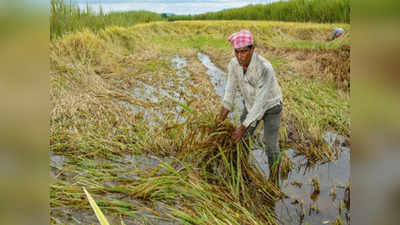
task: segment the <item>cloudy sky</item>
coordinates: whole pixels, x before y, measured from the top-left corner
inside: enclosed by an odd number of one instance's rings
[[[191,15],[207,12],[211,12],[218,11],[224,9],[231,8],[235,8],[245,6],[251,4],[263,4],[272,2],[278,0],[247,0],[243,1],[239,0],[71,0],[76,3],[82,8],[86,8],[87,2],[94,11],[98,11],[100,4],[105,12],[114,11],[142,10],[146,10],[161,13],[189,14],[193,14]]]

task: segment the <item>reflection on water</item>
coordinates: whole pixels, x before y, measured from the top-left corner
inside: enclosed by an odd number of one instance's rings
[[[50,152],[50,166],[56,168],[60,170],[63,168],[64,164],[65,160],[66,162],[66,157],[62,155],[55,155],[51,150]]]
[[[327,163],[319,164],[311,167],[307,167],[307,158],[301,155],[294,149],[285,150],[284,152],[295,166],[285,179],[281,177],[280,182],[281,191],[288,196],[276,202],[275,211],[283,224],[313,224],[332,223],[339,216],[345,224],[349,224],[350,208],[350,194],[347,186],[350,180],[350,148],[344,145],[344,139],[332,130],[323,134],[325,140],[333,147],[338,145],[342,147],[342,150],[338,156],[338,160]],[[256,168],[267,177],[269,173],[267,155],[260,149],[252,151],[251,158],[255,158],[257,163]],[[318,185],[321,191],[315,191],[313,184]]]
[[[144,82],[140,80],[135,81],[137,85],[131,88],[129,92],[132,97],[141,101],[151,103],[155,103],[159,105],[164,103],[165,98],[171,99],[174,103],[173,107],[168,106],[162,107],[164,111],[161,111],[160,107],[145,107],[129,103],[121,100],[119,103],[129,108],[136,115],[141,115],[145,121],[149,123],[150,127],[161,121],[166,121],[170,119],[174,119],[180,123],[186,121],[186,116],[184,116],[180,113],[184,110],[180,104],[187,104],[184,94],[193,95],[190,88],[187,88],[187,84],[194,84],[191,80],[187,79],[190,77],[190,73],[185,69],[187,65],[187,60],[183,57],[176,56],[172,58],[167,57],[165,60],[171,63],[175,70],[174,72],[176,76],[171,76],[162,84],[157,86],[151,83],[151,76],[148,81]]]
[[[169,92],[162,88],[153,86],[143,82],[139,80],[135,81],[140,84],[143,87],[134,87],[131,92],[132,97],[145,101],[149,101],[149,97],[153,103],[158,103],[159,101],[158,95],[159,96],[164,96],[170,98],[174,98],[169,93]],[[173,91],[170,91],[176,95],[178,94]]]
[[[349,146],[347,146],[346,140],[344,136],[338,134],[337,132],[333,131],[325,131],[322,136],[323,138],[328,144],[332,149],[338,149],[344,151],[348,151],[350,150]]]
[[[181,57],[177,55],[173,58],[172,58],[171,62],[175,64],[177,69],[180,70],[181,70],[180,74],[183,74],[188,75],[190,74],[186,71],[182,71],[184,69],[187,65],[187,60],[183,57]]]
[[[268,163],[268,158],[264,150],[262,149],[255,149],[251,151],[249,158],[249,165],[250,165],[254,168],[252,169],[256,169],[261,172],[265,179],[268,179],[270,173]]]
[[[166,157],[162,158],[151,155],[139,154],[141,155],[129,154],[124,154],[121,156],[119,156],[112,159],[112,162],[117,163],[119,166],[115,172],[118,174],[116,181],[110,180],[105,183],[105,185],[110,186],[114,186],[118,184],[119,178],[126,179],[138,179],[143,172],[148,172],[153,170],[158,169],[157,175],[166,171],[165,169],[160,167],[161,165],[166,164],[170,165],[177,169],[180,165],[177,162],[175,158],[171,157]]]
[[[79,165],[87,169],[101,169],[107,167],[110,171],[116,175],[112,177],[104,178],[102,183],[105,186],[113,187],[119,185],[121,180],[132,179],[138,179],[143,172],[148,172],[156,169],[156,174],[160,174],[166,172],[166,168],[161,168],[163,164],[169,165],[178,170],[182,168],[182,164],[175,158],[171,157],[159,157],[151,155],[141,154],[123,154],[119,156],[112,156],[112,158],[94,157],[93,159],[87,158],[81,158],[78,162],[70,161],[64,155],[56,155],[50,150],[50,164],[51,168],[50,173],[52,178],[59,180],[63,180],[72,183],[80,179],[81,176],[85,177],[85,173],[79,173],[73,172],[67,169],[66,164],[70,162],[70,166]]]
[[[120,163],[127,164],[130,168],[134,168],[140,170],[148,170],[153,169],[165,163],[170,164],[175,161],[175,158],[170,157],[160,158],[155,156],[142,154],[142,155],[125,154],[120,157],[113,160]]]
[[[65,162],[69,162],[68,161],[65,156],[61,155],[55,155],[51,150],[50,152],[50,174],[52,178],[55,178],[57,172],[63,169],[64,165]]]
[[[210,76],[211,83],[212,83],[214,87],[216,92],[220,97],[221,101],[222,101],[225,92],[227,75],[224,71],[219,68],[210,60],[209,56],[200,52],[198,52],[198,58],[201,62],[207,69],[206,73]],[[241,93],[237,92],[235,98],[235,106],[234,112],[230,114],[229,118],[233,119],[236,121],[238,120],[244,108],[243,99],[240,94]]]
[[[130,95],[134,98],[145,102],[162,104],[164,98],[172,99],[174,102],[186,104],[187,103],[183,94],[184,93],[189,96],[196,98],[196,93],[192,93],[192,90],[187,85],[195,85],[190,78],[190,73],[186,68],[188,65],[186,58],[178,56],[168,57],[165,59],[171,63],[175,70],[175,75],[168,78],[165,82],[163,87],[159,87],[139,80],[136,81],[138,85],[134,87],[130,90]],[[158,109],[143,107],[124,102],[119,103],[131,109],[134,114],[139,114],[143,115],[143,119],[149,122],[150,126],[154,124],[154,118],[158,118],[161,120],[165,119],[165,114],[175,114],[175,119],[179,122],[184,122],[186,118],[181,116],[180,113],[183,109],[179,104],[174,108],[168,111],[162,112]],[[211,62],[210,58],[206,55],[199,52],[198,54],[198,58],[207,69],[206,73],[210,76],[211,83],[215,86],[216,93],[220,96],[221,102],[224,95],[226,84],[226,73]],[[243,100],[239,92],[237,92],[235,98],[235,108],[229,117],[235,121],[239,121],[239,118],[244,108]]]
[[[226,79],[226,73],[220,69],[214,64],[213,64],[208,56],[202,53],[198,52],[198,58],[202,63],[203,65],[207,67],[208,70],[206,72],[210,77],[211,83],[214,85],[216,92],[221,98],[222,99],[224,95],[226,83],[225,81]]]
[[[194,82],[190,79],[190,72],[186,70],[187,65],[187,61],[185,57],[181,57],[177,55],[170,60],[171,61],[173,66],[176,70],[177,82],[175,82],[175,85],[170,85],[173,83],[169,83],[168,87],[172,87],[176,91],[178,91],[182,93],[185,93],[196,96],[196,93],[192,93],[192,91],[188,86],[189,84],[195,86]],[[168,57],[167,60],[169,60]]]

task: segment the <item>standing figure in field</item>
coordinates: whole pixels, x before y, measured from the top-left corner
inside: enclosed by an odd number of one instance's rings
[[[258,54],[254,51],[255,47],[252,35],[248,30],[242,30],[231,35],[228,39],[231,43],[234,49],[235,56],[231,60],[228,67],[228,75],[223,104],[219,117],[220,120],[225,120],[229,112],[233,111],[233,106],[235,93],[238,86],[244,100],[244,110],[241,116],[241,126],[235,129],[231,136],[231,141],[236,142],[246,135],[252,135],[256,128],[260,120],[264,120],[264,138],[265,150],[268,157],[268,161],[271,172],[273,165],[279,165],[280,160],[279,131],[281,123],[282,99],[281,89],[276,79],[273,67],[270,62]]]

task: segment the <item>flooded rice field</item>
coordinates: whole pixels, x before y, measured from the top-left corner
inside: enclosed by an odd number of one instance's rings
[[[318,164],[313,166],[307,166],[307,161],[305,157],[296,154],[296,150],[290,148],[284,152],[294,164],[294,168],[289,173],[287,178],[281,178],[280,183],[280,189],[288,196],[276,204],[275,212],[280,216],[282,221],[286,224],[302,224],[306,222],[310,224],[332,223],[338,216],[346,224],[350,224],[350,192],[349,188],[350,178],[350,149],[347,147],[339,153],[338,160],[322,164]]]
[[[345,224],[350,224],[350,149],[344,137],[340,135],[335,131],[329,130],[322,134],[323,140],[337,153],[336,160],[329,162],[310,165],[307,161],[307,158],[294,148],[283,149],[282,153],[291,163],[292,167],[286,176],[281,176],[279,180],[279,187],[284,196],[275,202],[274,207],[278,220],[281,224],[331,224],[339,218]],[[146,81],[137,80],[134,86],[128,89],[129,95],[136,99],[153,104],[153,107],[140,106],[123,101],[118,102],[122,105],[130,109],[134,115],[139,115],[150,127],[159,125],[161,121],[172,119],[181,123],[185,122],[188,117],[181,113],[188,104],[188,99],[199,98],[189,86],[197,86],[191,77],[189,60],[184,57],[176,55],[176,56],[164,58],[171,66],[175,76],[168,79],[160,85],[150,79]],[[161,174],[166,170],[159,165],[167,164],[178,170],[182,167],[179,160],[173,157],[161,157],[149,154],[119,154],[107,159],[93,157],[80,160],[80,165],[76,165],[76,160],[64,155],[57,154],[50,151],[50,174],[53,179],[65,182],[81,184],[85,182],[80,177],[91,176],[85,172],[78,173],[72,169],[78,166],[83,166],[92,170],[106,170],[108,175],[112,174],[112,177],[103,177],[100,185],[112,190],[130,181],[139,179],[144,172],[154,171],[154,174]],[[118,201],[133,205],[130,209],[136,220],[124,220],[124,224],[180,224],[168,218],[161,218],[157,212],[162,211],[162,203],[155,201],[146,205],[126,194],[114,193],[103,194],[98,193],[93,196],[97,199],[107,199],[107,201]],[[227,74],[213,63],[208,55],[198,52],[197,59],[205,68],[205,72],[213,86],[216,93],[222,101],[226,84]],[[70,223],[89,224],[97,222],[91,210],[56,207],[53,209],[53,215],[59,223],[72,224]],[[267,179],[270,173],[265,153],[260,147],[254,149],[250,154],[250,164],[262,174]],[[237,123],[244,106],[241,96],[238,92],[235,99],[236,107],[229,117],[233,122]],[[119,224],[120,218],[111,216],[108,218],[115,224]]]
[[[173,165],[177,169],[182,168],[175,158],[169,157],[162,158],[150,155],[140,155],[124,154],[108,159],[100,158],[86,159],[79,163],[86,165],[86,169],[81,172],[72,172],[71,168],[76,167],[77,162],[68,159],[67,157],[51,153],[50,158],[51,178],[63,182],[67,182],[73,184],[79,184],[83,185],[88,182],[85,178],[90,175],[88,170],[98,170],[100,174],[106,167],[107,173],[97,185],[109,191],[105,193],[92,195],[99,202],[106,202],[103,204],[115,204],[129,209],[130,219],[123,222],[128,225],[139,224],[162,224],[166,225],[181,224],[169,218],[161,217],[160,214],[163,210],[162,202],[154,201],[147,204],[137,200],[127,193],[118,193],[118,188],[132,181],[137,180],[146,172],[152,171],[156,174],[164,173],[166,169],[160,168],[160,165],[165,164]],[[94,214],[92,209],[86,209],[66,207],[54,207],[52,211],[53,218],[57,224],[98,224],[98,220]],[[107,216],[108,220],[113,224],[120,224],[121,218],[116,216]],[[92,182],[96,183],[96,178],[92,177]]]

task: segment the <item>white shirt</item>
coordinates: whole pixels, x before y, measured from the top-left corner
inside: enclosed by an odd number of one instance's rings
[[[275,77],[275,73],[271,64],[269,61],[253,52],[251,60],[246,73],[243,73],[243,69],[239,64],[235,56],[233,57],[228,66],[228,79],[224,97],[223,100],[223,106],[230,111],[233,111],[234,97],[238,86],[244,99],[246,108],[248,113],[242,124],[247,127],[253,122],[261,119],[266,111],[280,103],[282,99],[282,94],[278,83]]]

